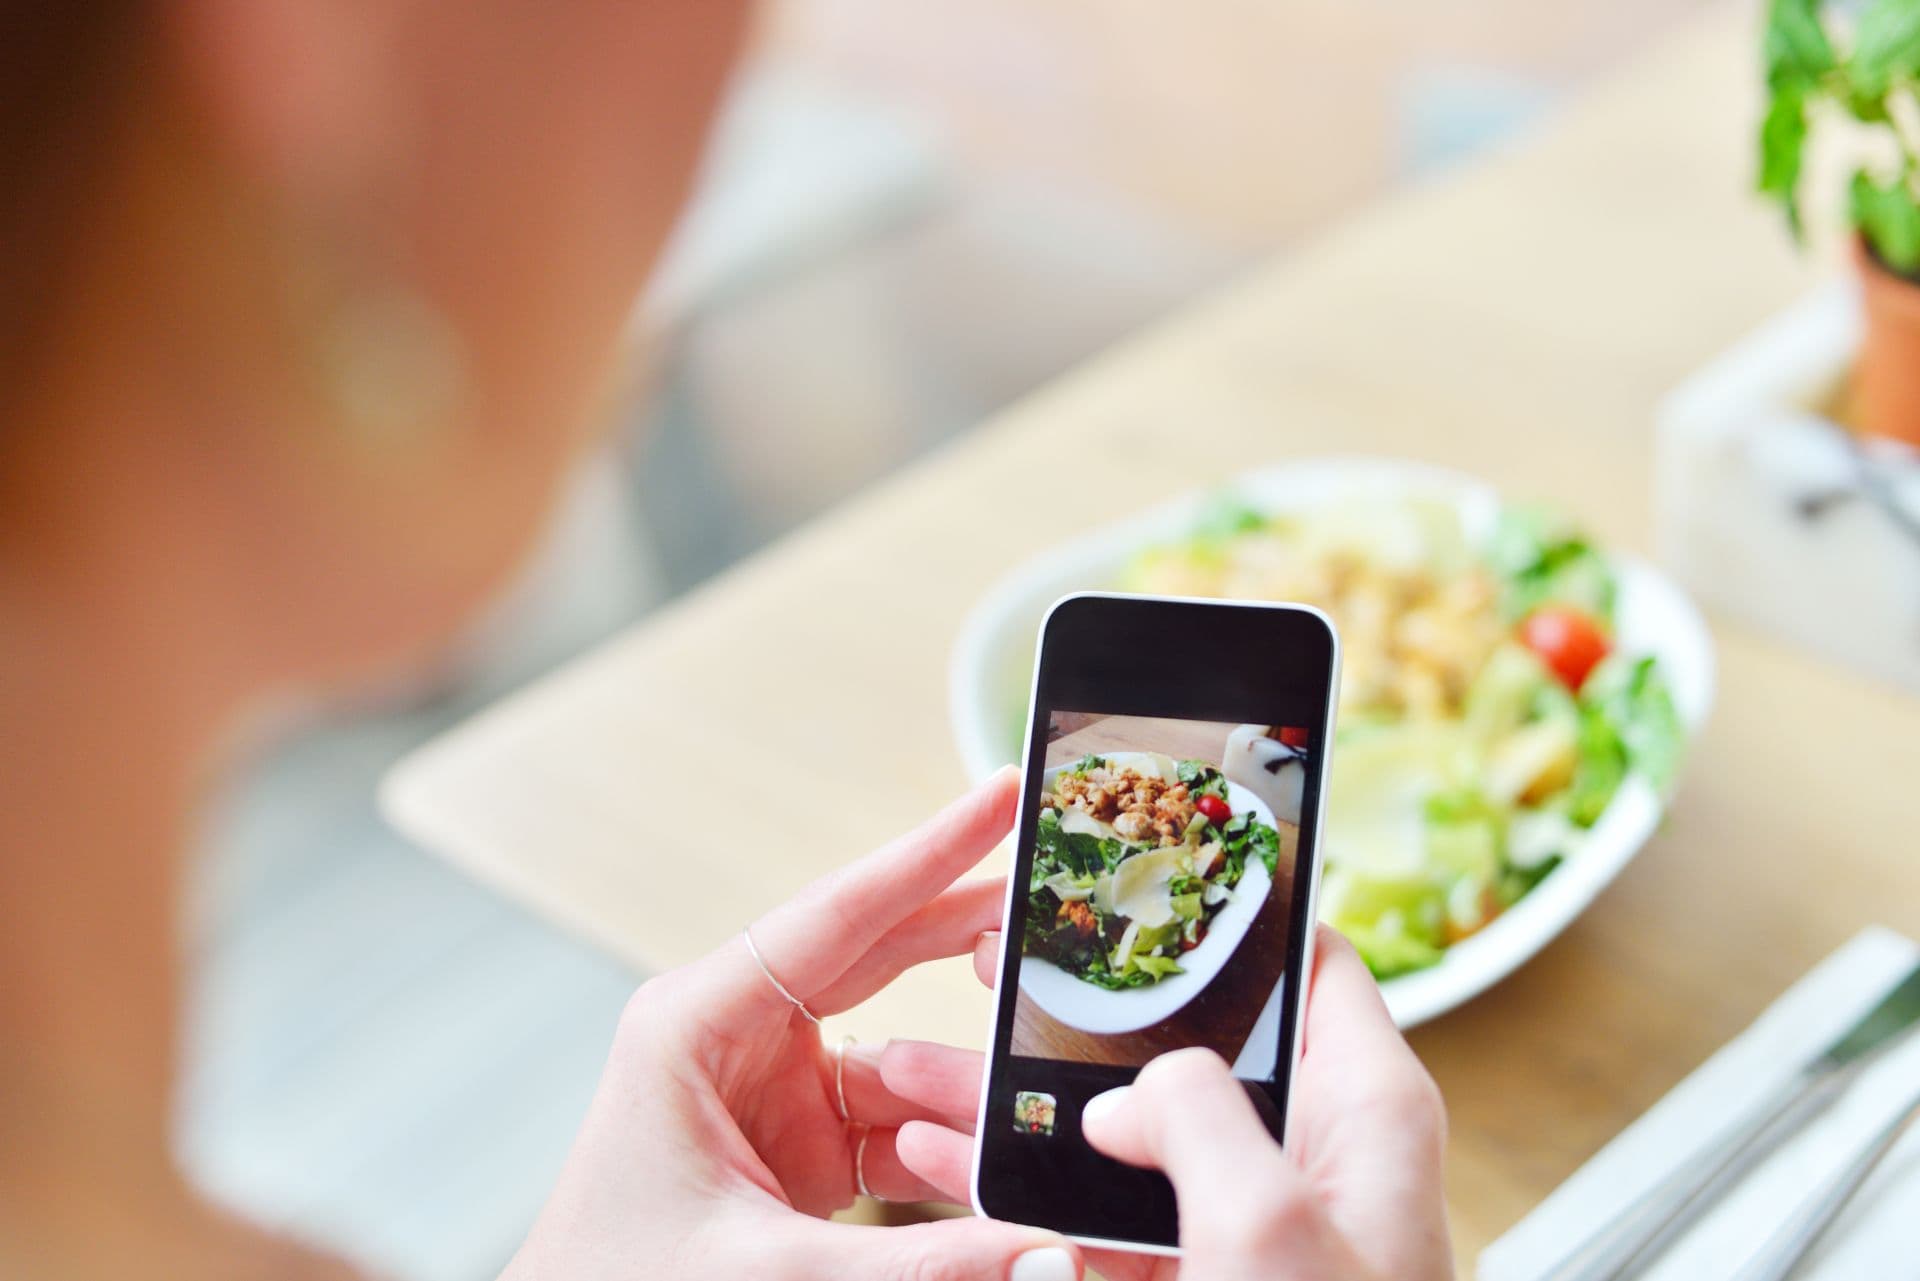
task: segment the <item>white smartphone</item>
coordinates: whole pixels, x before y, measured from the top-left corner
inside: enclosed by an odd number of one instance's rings
[[[973,1196],[982,1215],[1048,1228],[1090,1245],[1177,1254],[1179,1227],[1172,1188],[1162,1174],[1119,1163],[1093,1150],[1080,1135],[1079,1111],[1092,1096],[1130,1082],[1145,1064],[1174,1048],[1210,1046],[1232,1064],[1277,1141],[1284,1140],[1290,1081],[1299,1051],[1305,978],[1310,972],[1325,778],[1339,662],[1338,636],[1324,613],[1302,606],[1087,594],[1057,601],[1045,619],[1039,643],[992,1037],[976,1137]]]

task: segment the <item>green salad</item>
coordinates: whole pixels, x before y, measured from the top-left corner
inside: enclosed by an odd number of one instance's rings
[[[1042,796],[1025,923],[1024,953],[1045,959],[1090,984],[1113,990],[1148,986],[1183,971],[1178,958],[1203,942],[1213,918],[1232,898],[1252,859],[1276,875],[1280,833],[1249,810],[1234,813],[1222,771],[1204,762],[1142,752],[1112,757],[1089,756],[1056,772]]]
[[[1436,964],[1447,947],[1481,929],[1552,873],[1634,773],[1665,790],[1677,769],[1685,734],[1657,660],[1618,652],[1614,639],[1615,582],[1606,559],[1582,533],[1535,509],[1507,509],[1489,538],[1470,540],[1454,504],[1415,499],[1347,504],[1302,516],[1270,515],[1233,503],[1211,514],[1189,538],[1139,555],[1125,575],[1124,589],[1168,594],[1301,601],[1325,608],[1341,630],[1344,657],[1340,725],[1331,762],[1321,915],[1351,939],[1376,975],[1385,978]]]

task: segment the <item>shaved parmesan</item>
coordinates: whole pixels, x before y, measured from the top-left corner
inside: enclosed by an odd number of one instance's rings
[[[1175,876],[1184,874],[1189,850],[1182,845],[1154,850],[1135,855],[1120,862],[1112,874],[1111,893],[1115,912],[1145,926],[1156,927],[1170,922],[1175,916],[1168,883]]]
[[[1428,798],[1452,785],[1466,744],[1456,724],[1411,723],[1357,735],[1334,756],[1330,781],[1327,845],[1328,863],[1382,877],[1424,875]]]
[[[1074,806],[1061,811],[1060,827],[1063,834],[1087,834],[1102,839],[1113,838],[1116,834],[1111,826],[1093,817],[1084,809]]]
[[[1112,888],[1112,873],[1103,873],[1098,876],[1092,891],[1091,899],[1094,909],[1104,916],[1117,915]]]

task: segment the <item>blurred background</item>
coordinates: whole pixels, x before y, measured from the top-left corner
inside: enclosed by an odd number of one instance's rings
[[[1419,181],[1509,137],[1697,7],[1695,0],[1219,0],[1176,6],[1133,0],[781,0],[769,5],[709,157],[703,188],[633,326],[644,372],[626,391],[615,445],[589,470],[517,591],[439,668],[364,704],[311,710],[282,726],[218,809],[194,913],[198,974],[181,1129],[186,1164],[222,1200],[420,1281],[490,1276],[515,1246],[550,1185],[600,1065],[616,1013],[639,976],[550,929],[393,835],[373,810],[377,779],[409,747],[971,425],[1106,346],[1393,186]]]

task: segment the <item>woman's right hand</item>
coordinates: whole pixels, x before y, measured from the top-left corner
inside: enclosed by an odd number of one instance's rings
[[[1316,1281],[1446,1281],[1454,1275],[1440,1180],[1446,1118],[1438,1090],[1391,1022],[1371,976],[1345,939],[1321,926],[1301,1064],[1295,1076],[1287,1146],[1276,1145],[1246,1094],[1221,1057],[1200,1048],[1171,1053],[1146,1066],[1134,1084],[1090,1100],[1081,1124],[1092,1146],[1118,1159],[1163,1170],[1175,1185],[1181,1225],[1182,1263],[1096,1252],[1094,1266],[1115,1281]]]

